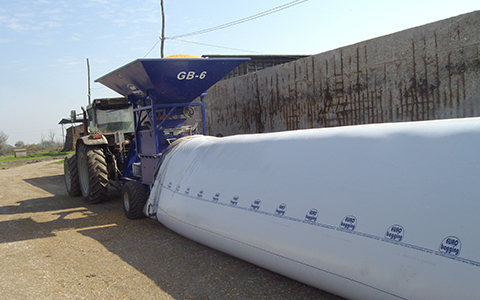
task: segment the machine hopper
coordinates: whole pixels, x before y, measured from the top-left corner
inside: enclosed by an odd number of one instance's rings
[[[249,58],[158,58],[154,59],[138,59],[95,80],[133,101],[144,98],[148,96],[153,97],[154,92],[156,104],[188,103],[193,101],[209,88],[222,78]]]

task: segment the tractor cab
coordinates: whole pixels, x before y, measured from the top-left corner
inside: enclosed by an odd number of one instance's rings
[[[87,107],[87,111],[89,123],[90,123],[88,128],[90,133],[95,134],[113,134],[116,132],[134,132],[133,111],[132,106],[125,97],[113,98],[95,99],[92,104]]]

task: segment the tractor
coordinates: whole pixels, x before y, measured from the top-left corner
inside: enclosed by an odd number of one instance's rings
[[[66,157],[64,162],[65,180],[67,192],[71,196],[83,196],[88,203],[92,204],[106,201],[109,183],[118,189],[122,188],[119,184],[125,162],[124,158],[128,152],[132,140],[134,136],[133,115],[132,106],[125,97],[113,98],[96,99],[85,110],[82,106],[83,114],[83,123],[84,133],[76,142],[76,153]],[[76,116],[76,112],[72,110],[72,117]]]

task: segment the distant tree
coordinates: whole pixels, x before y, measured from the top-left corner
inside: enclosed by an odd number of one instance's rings
[[[49,132],[48,136],[51,142],[55,142],[54,141],[56,135],[56,132],[54,130],[50,129]]]
[[[38,148],[37,144],[36,144],[32,143],[34,144],[29,144],[26,146],[27,150],[27,151],[31,152],[36,150]]]
[[[20,140],[21,141],[17,141],[14,145],[16,147],[20,147],[18,148],[22,147],[25,147],[25,143],[24,142]]]
[[[0,150],[1,150],[7,146],[6,142],[8,139],[8,135],[6,134],[2,131],[0,131]]]
[[[45,140],[41,142],[40,145],[43,148],[51,148],[56,147],[58,146],[56,142],[48,140]]]
[[[42,133],[41,136],[41,141],[39,144],[35,145],[34,145],[31,147],[35,146],[35,148],[54,148],[62,146],[62,144],[56,141],[55,142],[55,138],[56,134],[54,130],[50,130],[48,135],[48,139],[46,135]]]

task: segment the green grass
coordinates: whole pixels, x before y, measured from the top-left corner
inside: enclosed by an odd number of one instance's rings
[[[69,152],[53,151],[49,151],[47,152],[41,152],[29,154],[28,153],[26,157],[23,157],[15,158],[14,155],[1,156],[0,159],[0,163],[3,162],[17,161],[28,160],[32,159],[50,157],[65,156],[71,153],[75,153],[73,151]]]

